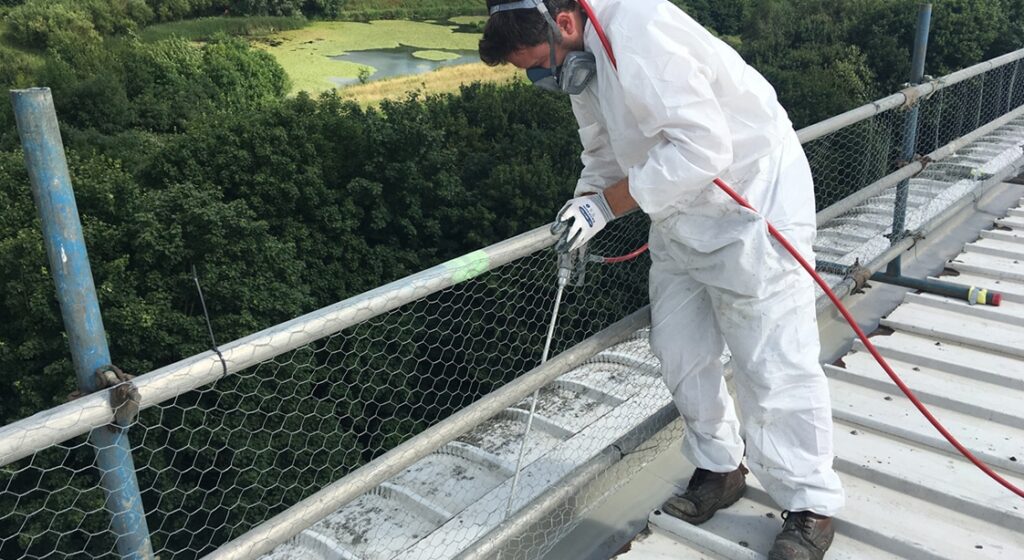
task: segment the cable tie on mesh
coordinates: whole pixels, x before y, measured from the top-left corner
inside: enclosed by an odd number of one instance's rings
[[[192,268],[193,278],[196,286],[207,327],[212,346],[211,348],[217,355],[221,363],[223,371],[225,378],[228,374],[226,363],[223,357],[222,353],[219,349],[215,339],[210,318],[201,286],[198,277],[195,265],[193,263]]]

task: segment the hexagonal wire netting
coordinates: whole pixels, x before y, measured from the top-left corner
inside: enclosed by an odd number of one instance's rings
[[[538,366],[555,294],[556,264],[553,251],[541,250],[417,300],[142,411],[129,434],[154,552],[163,560],[196,558],[206,555]],[[99,489],[94,447],[80,435],[5,466],[0,471],[0,558],[104,558],[118,555],[103,492]],[[804,145],[815,175],[819,208],[827,207],[900,168],[906,110],[894,108],[830,133]],[[680,425],[664,421],[645,426],[645,443],[610,462],[583,491],[555,480],[521,482],[523,497],[565,491],[556,505],[544,510],[504,542],[501,558],[541,558],[603,494],[624,482],[657,453],[680,439]],[[1024,82],[1018,59],[940,90],[920,101],[915,153],[925,154],[1024,104]],[[552,347],[553,356],[577,344],[646,304],[648,258],[613,265],[588,264],[583,282],[567,289]],[[434,558],[454,556],[471,542],[454,542],[416,553],[416,544],[453,514],[453,503],[468,508],[478,502],[480,489],[440,479],[447,508],[414,507],[387,513],[391,522],[413,510],[431,522],[402,542],[386,523],[357,535],[351,520],[338,523],[361,558]],[[640,344],[627,343],[619,352],[635,359],[631,368],[609,362],[591,369],[605,375],[621,397],[614,402],[651,402],[663,407],[667,401],[641,333]],[[640,214],[616,222],[594,243],[593,252],[609,255],[626,253],[645,242],[647,220]],[[519,452],[518,444],[495,440],[485,454],[504,481]],[[538,407],[549,416],[574,402],[558,395],[559,388],[585,386],[578,380],[544,389]],[[496,417],[491,429],[505,421],[518,442],[529,398]],[[534,426],[527,464],[537,458],[558,429]],[[490,432],[474,430],[460,438],[462,448],[485,445]],[[495,524],[505,516],[504,507],[490,507]],[[600,454],[580,449],[581,465]],[[638,422],[654,413],[638,409],[632,413]],[[601,417],[607,403],[587,405]],[[945,171],[970,177],[971,167]],[[373,515],[372,498],[365,498],[369,507],[359,515]],[[563,458],[571,464],[572,449]]]

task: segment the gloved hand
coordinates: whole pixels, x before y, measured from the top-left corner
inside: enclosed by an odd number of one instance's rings
[[[571,199],[560,210],[552,227],[552,233],[564,232],[555,249],[560,252],[576,250],[591,239],[600,231],[615,217],[602,192],[594,195],[583,196]]]

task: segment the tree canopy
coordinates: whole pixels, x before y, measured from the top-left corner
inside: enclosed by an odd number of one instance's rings
[[[544,224],[572,191],[580,169],[577,129],[567,100],[522,84],[472,84],[453,95],[410,95],[367,110],[334,94],[287,97],[288,79],[273,58],[240,39],[218,36],[200,45],[176,38],[145,44],[134,36],[148,22],[221,14],[333,16],[348,8],[350,17],[402,15],[400,4],[380,0],[0,0],[7,10],[7,38],[13,46],[0,46],[0,79],[11,86],[47,85],[53,92],[112,354],[126,370],[139,374],[207,349],[210,343],[192,276],[193,266],[201,278],[215,334],[229,341]],[[259,375],[235,376],[216,389],[191,392],[166,409],[151,409],[137,458],[148,511],[175,512],[151,521],[159,545],[180,558],[200,556],[248,527],[463,405],[448,383],[467,399],[505,383],[524,357],[497,362],[437,333],[418,332],[415,318],[397,326],[368,325],[376,336],[332,340],[301,350]],[[798,128],[890,93],[907,79],[917,2],[906,0],[679,0],[686,10],[732,45],[773,83]],[[75,383],[10,105],[0,104],[0,321],[0,421],[5,424],[63,402]],[[1024,39],[1024,6],[1013,0],[951,0],[935,4],[927,71],[939,75],[1019,47]],[[83,445],[65,458],[57,449],[0,474],[0,484],[24,495],[0,494],[0,510],[35,511],[50,500],[76,504],[77,510],[102,512],[102,496],[85,477],[70,477],[61,493],[40,492],[41,464],[90,465],[89,450]],[[0,557],[20,556],[28,551],[84,550],[97,522],[71,516],[30,522],[28,530],[0,512],[0,534],[67,532],[75,537],[5,541]],[[508,286],[488,285],[464,296],[497,326],[521,307]],[[537,329],[515,326],[480,334],[520,357],[536,345]],[[643,300],[643,286],[632,286],[622,277],[623,296],[593,304],[619,312]],[[392,406],[354,389],[360,382],[388,389],[404,406]],[[223,479],[247,481],[238,487],[264,489],[233,494],[238,511],[223,506]],[[489,367],[462,367],[455,382],[440,370],[441,356],[453,363],[480,361]],[[265,430],[265,417],[300,410],[279,429]],[[468,6],[438,1],[417,6],[440,13]],[[205,520],[233,518],[229,529],[211,531]],[[287,380],[295,394],[279,395],[276,380]],[[398,329],[419,334],[400,341],[393,332]],[[162,484],[177,488],[164,496],[152,489]],[[411,355],[396,366],[390,356]],[[351,356],[365,357],[357,371]],[[323,465],[309,472],[294,465]]]

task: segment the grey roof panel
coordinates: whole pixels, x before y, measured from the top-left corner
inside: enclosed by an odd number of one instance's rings
[[[911,404],[859,342],[835,365],[827,365],[835,423],[835,465],[847,491],[847,506],[837,517],[837,536],[828,558],[911,558],[915,559],[1024,558],[1024,501],[985,475],[951,446]],[[884,326],[871,339],[901,377],[954,436],[1015,486],[1024,487],[1024,264],[1024,207],[1024,203],[947,264],[950,281],[1004,291],[1001,307],[978,305],[932,295],[908,293],[902,304],[880,322]],[[617,557],[626,560],[713,558],[762,558],[780,527],[776,507],[750,476],[751,489],[743,499],[698,528],[675,521],[657,511],[650,516],[650,530],[632,543],[632,550]]]
[[[368,492],[263,557],[267,560],[282,560],[294,558],[360,560],[451,558],[490,532],[505,519],[505,510],[532,398],[527,398],[487,421]],[[523,507],[649,420],[667,424],[672,405],[643,330],[634,340],[628,340],[594,356],[540,391],[535,416],[524,456],[524,468],[516,496],[517,508]]]

